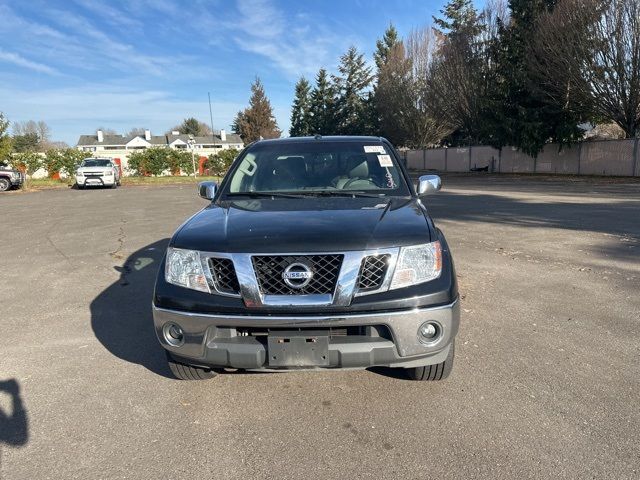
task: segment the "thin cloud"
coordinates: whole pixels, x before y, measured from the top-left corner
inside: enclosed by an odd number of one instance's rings
[[[34,91],[30,91],[18,89],[0,90],[0,102],[6,115],[12,122],[33,119],[44,119],[52,128],[52,138],[60,139],[74,146],[80,134],[91,134],[97,126],[103,125],[124,133],[133,125],[150,128],[154,134],[162,134],[185,117],[194,116],[208,122],[209,110],[205,95],[201,101],[187,100],[175,97],[172,93],[162,90],[149,90],[118,87],[107,83],[78,88],[57,88]],[[213,101],[214,128],[228,128],[236,112],[245,107],[244,103]]]
[[[16,53],[8,52],[0,48],[0,61],[8,62],[18,66],[32,70],[37,72],[44,73],[50,75],[61,75],[59,71],[47,65],[33,61],[27,59]]]
[[[291,77],[306,75],[311,76],[321,67],[335,62],[334,52],[344,46],[344,36],[330,31],[317,20],[312,24],[312,19],[303,15],[286,14],[266,0],[238,0],[237,6],[240,18],[232,24],[227,24],[226,28],[236,32],[233,38],[237,45],[244,50],[267,58]]]

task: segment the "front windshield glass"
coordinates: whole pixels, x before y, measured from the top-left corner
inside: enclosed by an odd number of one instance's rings
[[[82,162],[81,167],[107,167],[111,166],[111,162],[109,160],[91,159],[87,159]]]
[[[307,142],[273,143],[259,143],[250,148],[231,172],[226,184],[225,193],[232,195],[286,192],[300,194],[337,194],[353,192],[364,192],[383,195],[409,195],[409,191],[393,155],[383,143],[375,141],[332,142],[311,140]]]

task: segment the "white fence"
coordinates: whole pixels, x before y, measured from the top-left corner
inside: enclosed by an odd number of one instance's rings
[[[547,144],[539,155],[535,158],[521,152],[514,147],[504,147],[500,150],[487,146],[478,146],[415,150],[409,150],[404,153],[408,170],[432,170],[444,172],[468,172],[475,168],[488,168],[489,172],[504,173],[534,173],[619,176],[640,176],[640,138],[632,139],[584,142],[561,150],[557,144]]]

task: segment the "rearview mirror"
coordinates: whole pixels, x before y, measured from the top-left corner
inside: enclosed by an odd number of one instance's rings
[[[217,183],[210,181],[203,181],[205,182],[200,182],[198,186],[199,190],[199,196],[205,199],[210,200],[214,198],[217,188]]]
[[[419,195],[427,195],[435,193],[440,190],[442,185],[441,178],[437,175],[425,175],[419,177],[418,182],[418,186],[417,190]]]

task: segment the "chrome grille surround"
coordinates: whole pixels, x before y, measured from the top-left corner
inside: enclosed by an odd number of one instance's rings
[[[354,297],[373,294],[388,290],[399,254],[399,247],[359,251],[325,252],[249,253],[230,253],[200,252],[204,271],[214,294],[236,297],[241,297],[248,308],[257,308],[265,306],[283,307],[346,306],[350,305]],[[254,259],[265,257],[283,257],[291,260],[312,257],[323,257],[340,258],[335,285],[331,283],[331,289],[311,289],[311,281],[306,289],[294,290],[292,294],[279,289],[263,289],[260,281],[265,281],[256,273]],[[359,278],[365,259],[372,256],[376,257],[388,255],[387,269],[378,288],[359,288],[360,283]],[[218,283],[215,278],[215,274],[210,267],[210,259],[231,259],[235,270],[236,280],[239,286],[239,293],[232,293],[224,288],[224,282]],[[282,280],[282,285],[289,289],[287,285]],[[279,270],[281,276],[283,270]],[[278,272],[271,272],[272,275]]]

